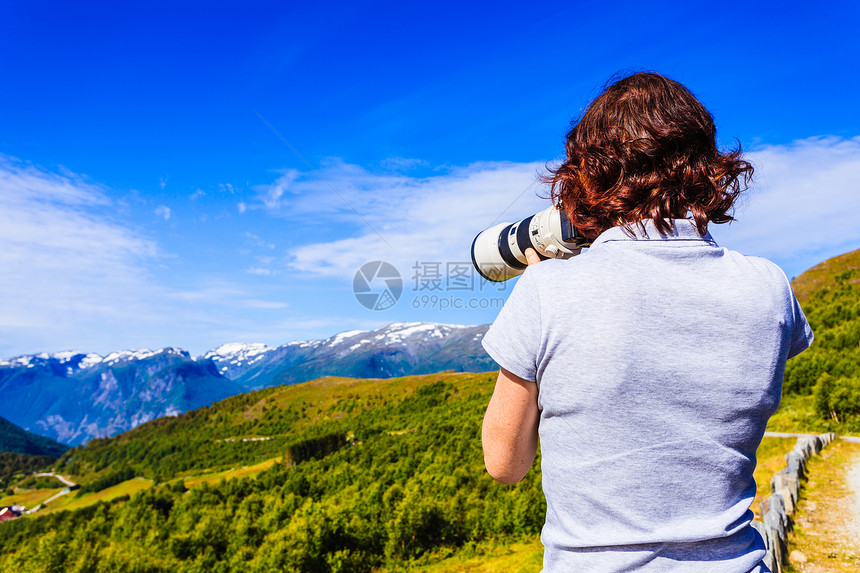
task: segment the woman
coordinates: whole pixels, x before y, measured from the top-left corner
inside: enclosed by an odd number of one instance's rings
[[[753,172],[739,150],[722,154],[716,147],[713,117],[683,85],[651,72],[633,74],[614,83],[593,101],[567,135],[565,162],[551,173],[552,199],[562,204],[576,227],[594,242],[587,252],[568,260],[550,260],[527,268],[482,343],[502,368],[484,420],[482,439],[488,472],[501,484],[520,481],[534,461],[539,435],[547,513],[542,535],[545,572],[628,571],[765,572],[763,540],[751,526],[755,456],[768,420],[778,406],[785,361],[810,345],[813,335],[782,271],[769,261],[720,248],[707,232],[708,224],[730,222],[732,205]],[[530,250],[530,263],[539,260]]]

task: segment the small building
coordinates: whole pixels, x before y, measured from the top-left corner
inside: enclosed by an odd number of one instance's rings
[[[4,506],[0,508],[0,522],[11,520],[21,516],[21,512],[18,506]]]

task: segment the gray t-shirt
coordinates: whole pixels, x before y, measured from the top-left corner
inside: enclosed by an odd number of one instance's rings
[[[602,233],[587,252],[568,260],[550,260],[527,268],[482,343],[492,358],[511,373],[538,383],[543,487],[548,506],[541,539],[545,547],[544,572],[632,571],[763,572],[764,542],[751,526],[756,454],[767,422],[779,404],[785,361],[808,347],[814,336],[781,269],[765,259],[746,256],[717,246],[709,234],[702,237],[689,220],[677,220],[673,234],[661,237],[651,221],[633,227],[633,238],[620,226]]]

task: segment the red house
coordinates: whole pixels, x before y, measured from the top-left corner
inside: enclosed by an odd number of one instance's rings
[[[0,509],[0,522],[6,521],[20,517],[21,513],[19,512],[11,506],[5,506]]]

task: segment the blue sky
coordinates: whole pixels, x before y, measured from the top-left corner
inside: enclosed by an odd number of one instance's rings
[[[232,340],[276,344],[402,321],[432,321],[467,324],[491,322],[508,290],[476,283],[473,291],[429,291],[414,284],[415,264],[426,279],[431,266],[468,262],[471,237],[495,220],[515,220],[546,206],[534,177],[545,163],[559,158],[568,124],[613,74],[653,68],[686,84],[715,115],[721,145],[741,143],[758,169],[756,184],[737,211],[738,222],[711,230],[722,245],[776,260],[791,277],[828,257],[860,247],[860,113],[857,109],[860,12],[856,3],[752,3],[713,10],[692,2],[381,3],[104,3],[0,2],[0,221],[0,356],[71,349],[104,353],[121,348],[180,346],[196,354]],[[404,293],[396,306],[382,312],[364,309],[351,294],[355,270],[367,260],[390,260],[404,276]],[[431,306],[430,295],[488,308],[441,310]]]

